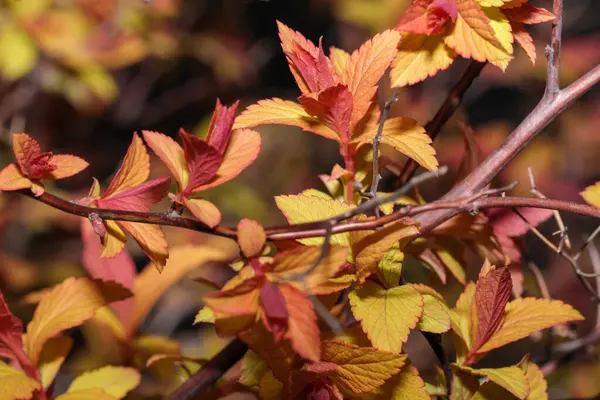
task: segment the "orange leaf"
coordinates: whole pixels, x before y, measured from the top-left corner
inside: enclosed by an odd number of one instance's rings
[[[169,256],[167,243],[164,234],[159,225],[126,222],[121,220],[120,223],[126,231],[130,233],[145,253],[151,259],[158,271],[162,271]]]
[[[69,177],[74,175],[78,173],[87,168],[89,164],[84,160],[76,156],[59,154],[60,155],[55,155],[51,158],[51,162],[57,168],[44,175],[43,179],[57,180]]]
[[[280,285],[280,289],[286,303],[289,316],[288,323],[288,328],[285,334],[285,338],[289,339],[294,350],[302,357],[308,360],[315,362],[319,361],[321,353],[319,330],[317,323],[317,318],[312,304],[304,292],[290,285]]]
[[[248,128],[266,124],[280,124],[298,127],[305,130],[333,140],[339,141],[340,139],[334,131],[325,125],[316,118],[308,114],[301,105],[294,102],[277,98],[257,101],[259,102],[250,106],[237,117],[233,129]]]
[[[525,2],[522,6],[503,10],[503,12],[506,16],[511,22],[516,22],[526,24],[536,24],[551,21],[556,18],[552,13],[547,10],[543,8],[538,8],[531,5]]]
[[[29,176],[29,167],[33,158],[41,153],[41,147],[37,141],[27,134],[23,133],[14,133],[12,139],[13,151],[18,164],[23,174]]]
[[[37,363],[39,355],[46,341],[62,331],[79,325],[91,318],[100,307],[112,302],[126,299],[131,296],[131,292],[115,282],[108,282],[86,278],[68,278],[62,283],[52,288],[50,292],[43,297],[36,309],[32,319],[27,328],[24,343],[24,347],[33,364]]]
[[[508,268],[504,267],[490,270],[485,275],[480,277],[476,285],[473,305],[476,309],[477,321],[477,332],[470,353],[467,357],[466,364],[470,362],[469,356],[473,355],[477,352],[480,347],[498,330],[502,323],[504,318],[504,311],[512,292],[512,281]],[[486,270],[486,265],[483,266],[482,273]]]
[[[261,148],[261,138],[258,132],[248,129],[239,129],[233,131],[223,158],[222,164],[218,170],[215,177],[207,183],[194,188],[193,192],[196,193],[218,186],[236,177],[257,158]]]
[[[184,204],[193,215],[209,227],[212,228],[220,224],[222,216],[220,210],[211,202],[207,200],[203,199],[190,199],[184,198]]]
[[[237,227],[238,239],[238,243],[242,252],[243,252],[246,257],[250,258],[255,257],[260,255],[266,241],[266,237],[264,229],[257,221],[245,218],[239,222]]]
[[[180,145],[175,140],[170,137],[158,132],[148,131],[142,131],[142,134],[149,147],[153,150],[160,159],[167,167],[178,183],[180,193],[187,185],[189,177],[189,173],[185,158],[184,152]]]
[[[514,38],[521,46],[532,63],[535,65],[536,57],[536,48],[534,44],[533,39],[523,24],[510,21],[513,33]]]
[[[107,198],[114,194],[141,184],[145,182],[149,176],[150,160],[146,149],[140,137],[135,132],[133,138],[125,157],[120,167],[102,198]]]
[[[106,220],[104,224],[106,228],[106,234],[101,238],[102,250],[101,256],[105,258],[110,258],[115,256],[121,252],[125,246],[126,242],[126,237],[123,231],[116,222],[111,220]]]
[[[11,191],[23,189],[27,189],[32,187],[32,182],[25,176],[21,172],[17,165],[13,163],[11,163],[3,169],[0,173],[0,190],[5,191]]]
[[[351,55],[348,61],[348,76],[344,76],[344,81],[347,85],[353,99],[353,105],[350,123],[350,133],[354,127],[364,116],[371,105],[374,96],[377,90],[377,84],[396,55],[398,42],[400,38],[400,34],[396,31],[392,30],[386,30],[365,43],[356,51]]]
[[[302,95],[299,99],[306,111],[310,114],[316,117],[332,130],[338,134],[344,143],[348,141],[350,136],[350,120],[353,107],[353,98],[346,85],[338,85],[329,87],[320,92]]]
[[[26,375],[24,372],[15,369],[0,361],[0,397],[4,400],[11,400],[30,399],[35,391],[40,389],[40,383]]]
[[[238,285],[230,289],[212,292],[203,297],[203,302],[215,312],[232,316],[254,315],[258,312],[259,306],[259,289],[263,281],[261,278],[252,278],[243,281]]]

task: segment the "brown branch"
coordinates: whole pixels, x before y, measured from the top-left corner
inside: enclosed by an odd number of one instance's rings
[[[425,125],[425,129],[430,137],[435,140],[442,128],[458,108],[461,103],[465,93],[472,85],[474,81],[480,74],[486,64],[478,62],[473,60],[469,65],[460,79],[451,90],[445,100],[436,113],[432,120]],[[414,174],[419,165],[413,160],[409,159],[404,166],[399,178],[400,185],[408,181]]]
[[[214,385],[217,380],[222,376],[245,355],[247,348],[246,344],[238,339],[234,339],[227,346],[211,359],[198,371],[166,398],[166,400],[192,400],[198,398],[199,395]]]

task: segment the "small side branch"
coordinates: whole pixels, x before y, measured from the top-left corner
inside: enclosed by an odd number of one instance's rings
[[[563,16],[563,0],[554,0],[553,8],[553,12],[556,18],[553,22],[551,42],[546,48],[546,55],[548,60],[547,75],[546,90],[545,97],[554,98],[560,91],[559,81],[560,75],[560,60],[562,36]]]

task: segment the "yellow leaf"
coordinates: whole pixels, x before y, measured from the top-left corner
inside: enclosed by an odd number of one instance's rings
[[[399,45],[398,53],[392,65],[391,72],[391,86],[394,87],[410,85],[422,81],[428,77],[432,77],[438,72],[446,69],[450,66],[457,55],[455,51],[444,43],[443,37],[438,35],[430,36],[412,33],[403,33]]]
[[[232,132],[226,150],[224,154],[222,163],[218,170],[216,175],[212,180],[205,184],[194,188],[193,192],[196,193],[218,186],[236,177],[257,158],[261,148],[261,137],[259,133],[253,130],[247,129],[237,129]]]
[[[40,383],[29,377],[21,371],[15,369],[0,361],[0,399],[7,400],[29,399],[35,390],[40,390]]]
[[[112,180],[103,197],[107,198],[111,195],[144,183],[147,179],[149,175],[150,161],[147,151],[140,137],[135,133],[121,166]]]
[[[329,376],[331,380],[337,384],[350,390],[355,393],[370,392],[382,385],[385,381],[395,375],[405,363],[407,355],[403,354],[397,354],[390,352],[378,350],[368,347],[361,347],[354,345],[336,341],[323,341],[323,353],[322,360],[336,364],[336,370]]]
[[[468,348],[470,348],[473,340],[473,331],[471,327],[470,311],[475,291],[475,283],[469,282],[460,296],[455,307],[451,310],[450,315],[453,329],[458,336],[462,339]]]
[[[133,368],[113,366],[106,366],[101,368],[83,373],[73,380],[66,393],[70,393],[97,388],[104,390],[108,394],[117,398],[123,398],[129,392],[139,385],[141,377],[139,372]]]
[[[283,383],[276,379],[272,371],[267,371],[260,380],[259,387],[259,398],[265,400],[277,400],[281,399],[281,393],[283,389]]]
[[[289,223],[294,224],[324,220],[348,211],[353,207],[345,203],[332,199],[327,199],[322,197],[301,195],[288,195],[276,196],[275,199],[277,206],[282,212]],[[344,246],[349,246],[349,233],[333,234],[330,241]],[[309,238],[297,240],[304,245],[319,245],[323,243],[323,238]]]
[[[502,7],[505,3],[509,3],[514,0],[477,0],[478,3],[483,7]]]
[[[529,392],[525,400],[548,400],[548,396],[547,389],[548,386],[543,373],[539,367],[534,363],[528,360],[526,360],[521,366],[522,369],[524,369],[529,383]]]
[[[201,323],[201,322],[208,323],[215,323],[215,316],[214,312],[210,307],[206,306],[204,306],[197,314],[194,321],[194,324]]]
[[[353,244],[353,250],[359,281],[363,282],[370,274],[376,272],[378,264],[383,257],[386,251],[401,241],[399,248],[401,251],[408,240],[418,234],[418,230],[415,225],[407,225],[405,221],[400,220],[364,237],[357,242]]]
[[[92,65],[82,68],[79,72],[79,80],[86,85],[90,92],[106,103],[110,103],[118,94],[119,90],[117,85],[112,76],[107,70],[97,65]]]
[[[481,62],[488,61],[505,71],[512,56],[512,36],[510,24],[507,19],[498,9],[490,8],[482,9],[475,0],[457,0],[458,14],[456,21],[451,31],[444,39],[445,43],[463,57],[472,58]]]
[[[242,360],[241,374],[239,380],[240,383],[249,387],[254,386],[258,386],[262,377],[269,369],[266,361],[261,358],[257,353],[249,349],[248,351]]]
[[[487,381],[481,385],[477,391],[470,400],[496,400],[515,399],[517,398],[507,390],[491,381]]]
[[[381,395],[376,397],[381,399],[406,400],[430,400],[430,396],[425,389],[425,383],[419,375],[418,370],[413,366],[409,364],[402,367],[401,371],[381,387]]]
[[[526,337],[536,331],[565,323],[571,321],[583,320],[584,318],[579,312],[569,305],[557,300],[540,299],[532,298],[519,298],[508,303],[506,307],[503,323],[499,330],[494,333],[486,343],[481,346],[478,353],[484,353],[509,343]]]
[[[385,121],[383,130],[381,143],[388,145],[405,155],[413,159],[426,169],[431,170],[435,170],[438,166],[438,162],[435,156],[435,149],[431,146],[432,140],[426,133],[424,128],[418,125],[416,121],[409,118],[391,118]],[[363,144],[370,144],[377,133],[378,128],[377,125],[371,125],[360,136],[356,138],[355,142]]]
[[[55,398],[55,400],[117,400],[119,399],[109,394],[101,388],[94,388],[73,392],[65,393]]]
[[[401,352],[403,342],[407,340],[410,329],[414,329],[423,312],[423,299],[420,293],[411,286],[400,286],[387,290],[373,282],[368,281],[363,287],[353,291],[349,295],[350,304],[355,318],[360,321],[362,327],[374,346],[379,349],[395,352]]]
[[[479,388],[480,386],[478,377],[471,374],[462,370],[458,367],[456,365],[452,365],[452,372],[453,372],[451,400],[472,400],[472,398]]]
[[[436,333],[443,333],[448,331],[451,326],[451,322],[449,314],[449,310],[440,295],[431,288],[421,284],[412,285],[423,297],[423,313],[417,325],[418,330]]]
[[[130,233],[141,248],[151,260],[159,272],[162,271],[169,256],[168,247],[163,231],[159,225],[136,223],[121,221],[120,223],[126,231]]]
[[[73,341],[69,336],[59,336],[49,339],[41,351],[38,363],[38,368],[40,372],[42,385],[43,389],[47,389],[52,383],[55,377],[72,347]]]
[[[395,247],[393,247],[386,251],[381,261],[379,262],[377,272],[379,277],[388,289],[398,286],[402,270],[402,263],[404,259],[404,253]]]
[[[243,252],[246,257],[254,257],[259,256],[266,241],[266,235],[263,227],[257,222],[251,219],[243,218],[238,224],[237,230],[238,234],[238,243],[242,252]]]
[[[185,275],[195,269],[210,261],[224,261],[233,256],[228,250],[217,246],[182,246],[171,250],[169,261],[162,273],[158,272],[152,263],[146,266],[142,272],[138,275],[134,284],[135,302],[134,309],[127,330],[131,334],[139,325],[158,299],[171,285],[175,283]]]
[[[102,239],[102,251],[101,256],[105,258],[110,258],[115,256],[121,252],[125,246],[127,240],[124,232],[115,221],[109,220],[104,221],[106,229],[106,235]]]
[[[308,114],[300,104],[290,101],[284,100],[276,98],[258,101],[256,104],[250,106],[236,118],[233,128],[236,129],[253,127],[266,124],[279,124],[299,127],[306,131],[312,132],[327,138],[338,141],[340,140],[339,136],[332,130],[319,121],[314,117]]]
[[[170,137],[158,132],[148,131],[141,131],[144,139],[148,145],[156,154],[167,167],[176,180],[178,184],[179,191],[183,191],[187,185],[189,177],[189,172],[185,158],[184,152],[182,148],[175,140]]]
[[[513,366],[501,368],[491,368],[475,369],[454,364],[457,367],[461,370],[476,376],[485,376],[491,381],[505,389],[520,399],[524,399],[527,395],[529,391],[528,381],[524,371],[517,366]]]
[[[330,49],[330,53],[329,57],[332,63],[337,75],[340,77],[345,76],[347,73],[348,64],[350,59],[350,54],[343,50],[332,46]]]
[[[211,202],[207,200],[198,198],[199,199],[190,199],[184,198],[184,204],[193,215],[209,227],[213,228],[220,224],[222,216],[220,210]]]
[[[47,340],[62,331],[79,325],[91,318],[99,308],[109,303],[125,299],[132,295],[129,291],[115,282],[106,282],[84,278],[68,278],[62,283],[56,286],[42,298],[34,313],[32,320],[27,326],[24,344],[24,349],[31,359],[33,364],[37,364],[39,354]]]
[[[0,53],[7,55],[0,58],[0,70],[5,79],[10,80],[15,80],[20,78],[30,72],[36,63],[38,56],[36,47],[34,43],[27,34],[27,33],[12,23],[5,21],[0,32]]]
[[[457,280],[465,286],[466,280],[466,274],[464,269],[461,264],[454,256],[451,252],[445,249],[433,250],[443,263]]]
[[[584,200],[589,204],[597,208],[600,208],[600,182],[596,182],[595,184],[588,187],[580,193]]]

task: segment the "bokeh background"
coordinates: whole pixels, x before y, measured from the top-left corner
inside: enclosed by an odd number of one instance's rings
[[[10,145],[10,132],[27,132],[50,151],[80,155],[92,164],[82,173],[47,189],[68,199],[84,197],[94,176],[106,185],[124,155],[134,131],[149,129],[175,136],[180,126],[201,136],[205,132],[217,96],[227,105],[239,99],[242,108],[260,99],[272,97],[295,98],[298,94],[279,44],[275,20],[282,21],[314,41],[352,51],[374,33],[392,27],[409,3],[403,0],[3,0],[0,11],[0,166],[13,161]],[[20,301],[25,294],[58,283],[68,276],[83,275],[79,219],[20,196],[0,194],[0,286],[15,313],[27,321],[34,308]],[[452,186],[465,151],[460,121],[472,126],[483,156],[494,150],[532,109],[543,93],[545,73],[544,45],[549,38],[550,24],[532,26],[539,60],[534,67],[519,50],[505,73],[488,65],[467,94],[460,109],[442,131],[436,145],[440,162],[453,170],[445,179],[426,184],[422,192],[431,201]],[[259,159],[235,180],[205,194],[222,209],[225,224],[235,225],[241,217],[254,218],[267,226],[284,222],[273,201],[273,195],[298,192],[309,187],[323,188],[318,177],[340,161],[336,144],[312,134],[284,126],[261,127],[263,146]],[[548,197],[581,202],[579,191],[600,179],[600,90],[594,89],[561,115],[499,176],[498,184],[520,181],[514,193],[528,195],[527,167],[532,167],[538,189]],[[181,341],[187,354],[207,359],[225,344],[209,327],[191,327],[205,287],[187,278],[166,293],[143,325],[144,332],[170,336]],[[592,0],[566,1],[561,81],[564,86],[600,62],[600,2]],[[525,239],[528,257],[543,271],[551,296],[568,302],[584,312],[588,321],[578,328],[581,335],[596,327],[596,308],[567,263],[530,234]],[[460,58],[448,70],[425,82],[401,90],[399,100],[392,108],[393,115],[415,118],[423,125],[430,119],[468,64]],[[550,378],[552,395],[556,398],[595,396],[600,390],[594,351],[573,359],[578,368],[558,369]],[[599,223],[593,220],[564,215],[574,246],[583,242]],[[75,330],[78,345],[69,359],[69,370],[74,373],[94,366],[85,360],[86,332]],[[201,234],[166,228],[170,244],[221,242]],[[533,349],[527,340],[490,359],[493,365],[516,361],[524,351]],[[423,366],[434,359],[429,350],[416,337],[410,351],[421,356]],[[148,262],[133,242],[129,247],[139,269]],[[538,341],[533,354],[542,360],[549,341]],[[153,157],[153,176],[165,176],[169,172]],[[475,278],[481,260],[470,256],[469,274]],[[391,94],[385,77],[379,96],[383,103]],[[526,269],[526,289],[535,294],[535,281]],[[550,221],[540,228],[550,238],[557,227]],[[449,282],[447,292],[454,297],[461,288],[456,282]],[[586,252],[580,267],[591,271],[591,259]],[[551,8],[551,1],[531,1],[536,5]],[[148,395],[156,385],[148,383]],[[166,202],[156,209],[167,209]]]

